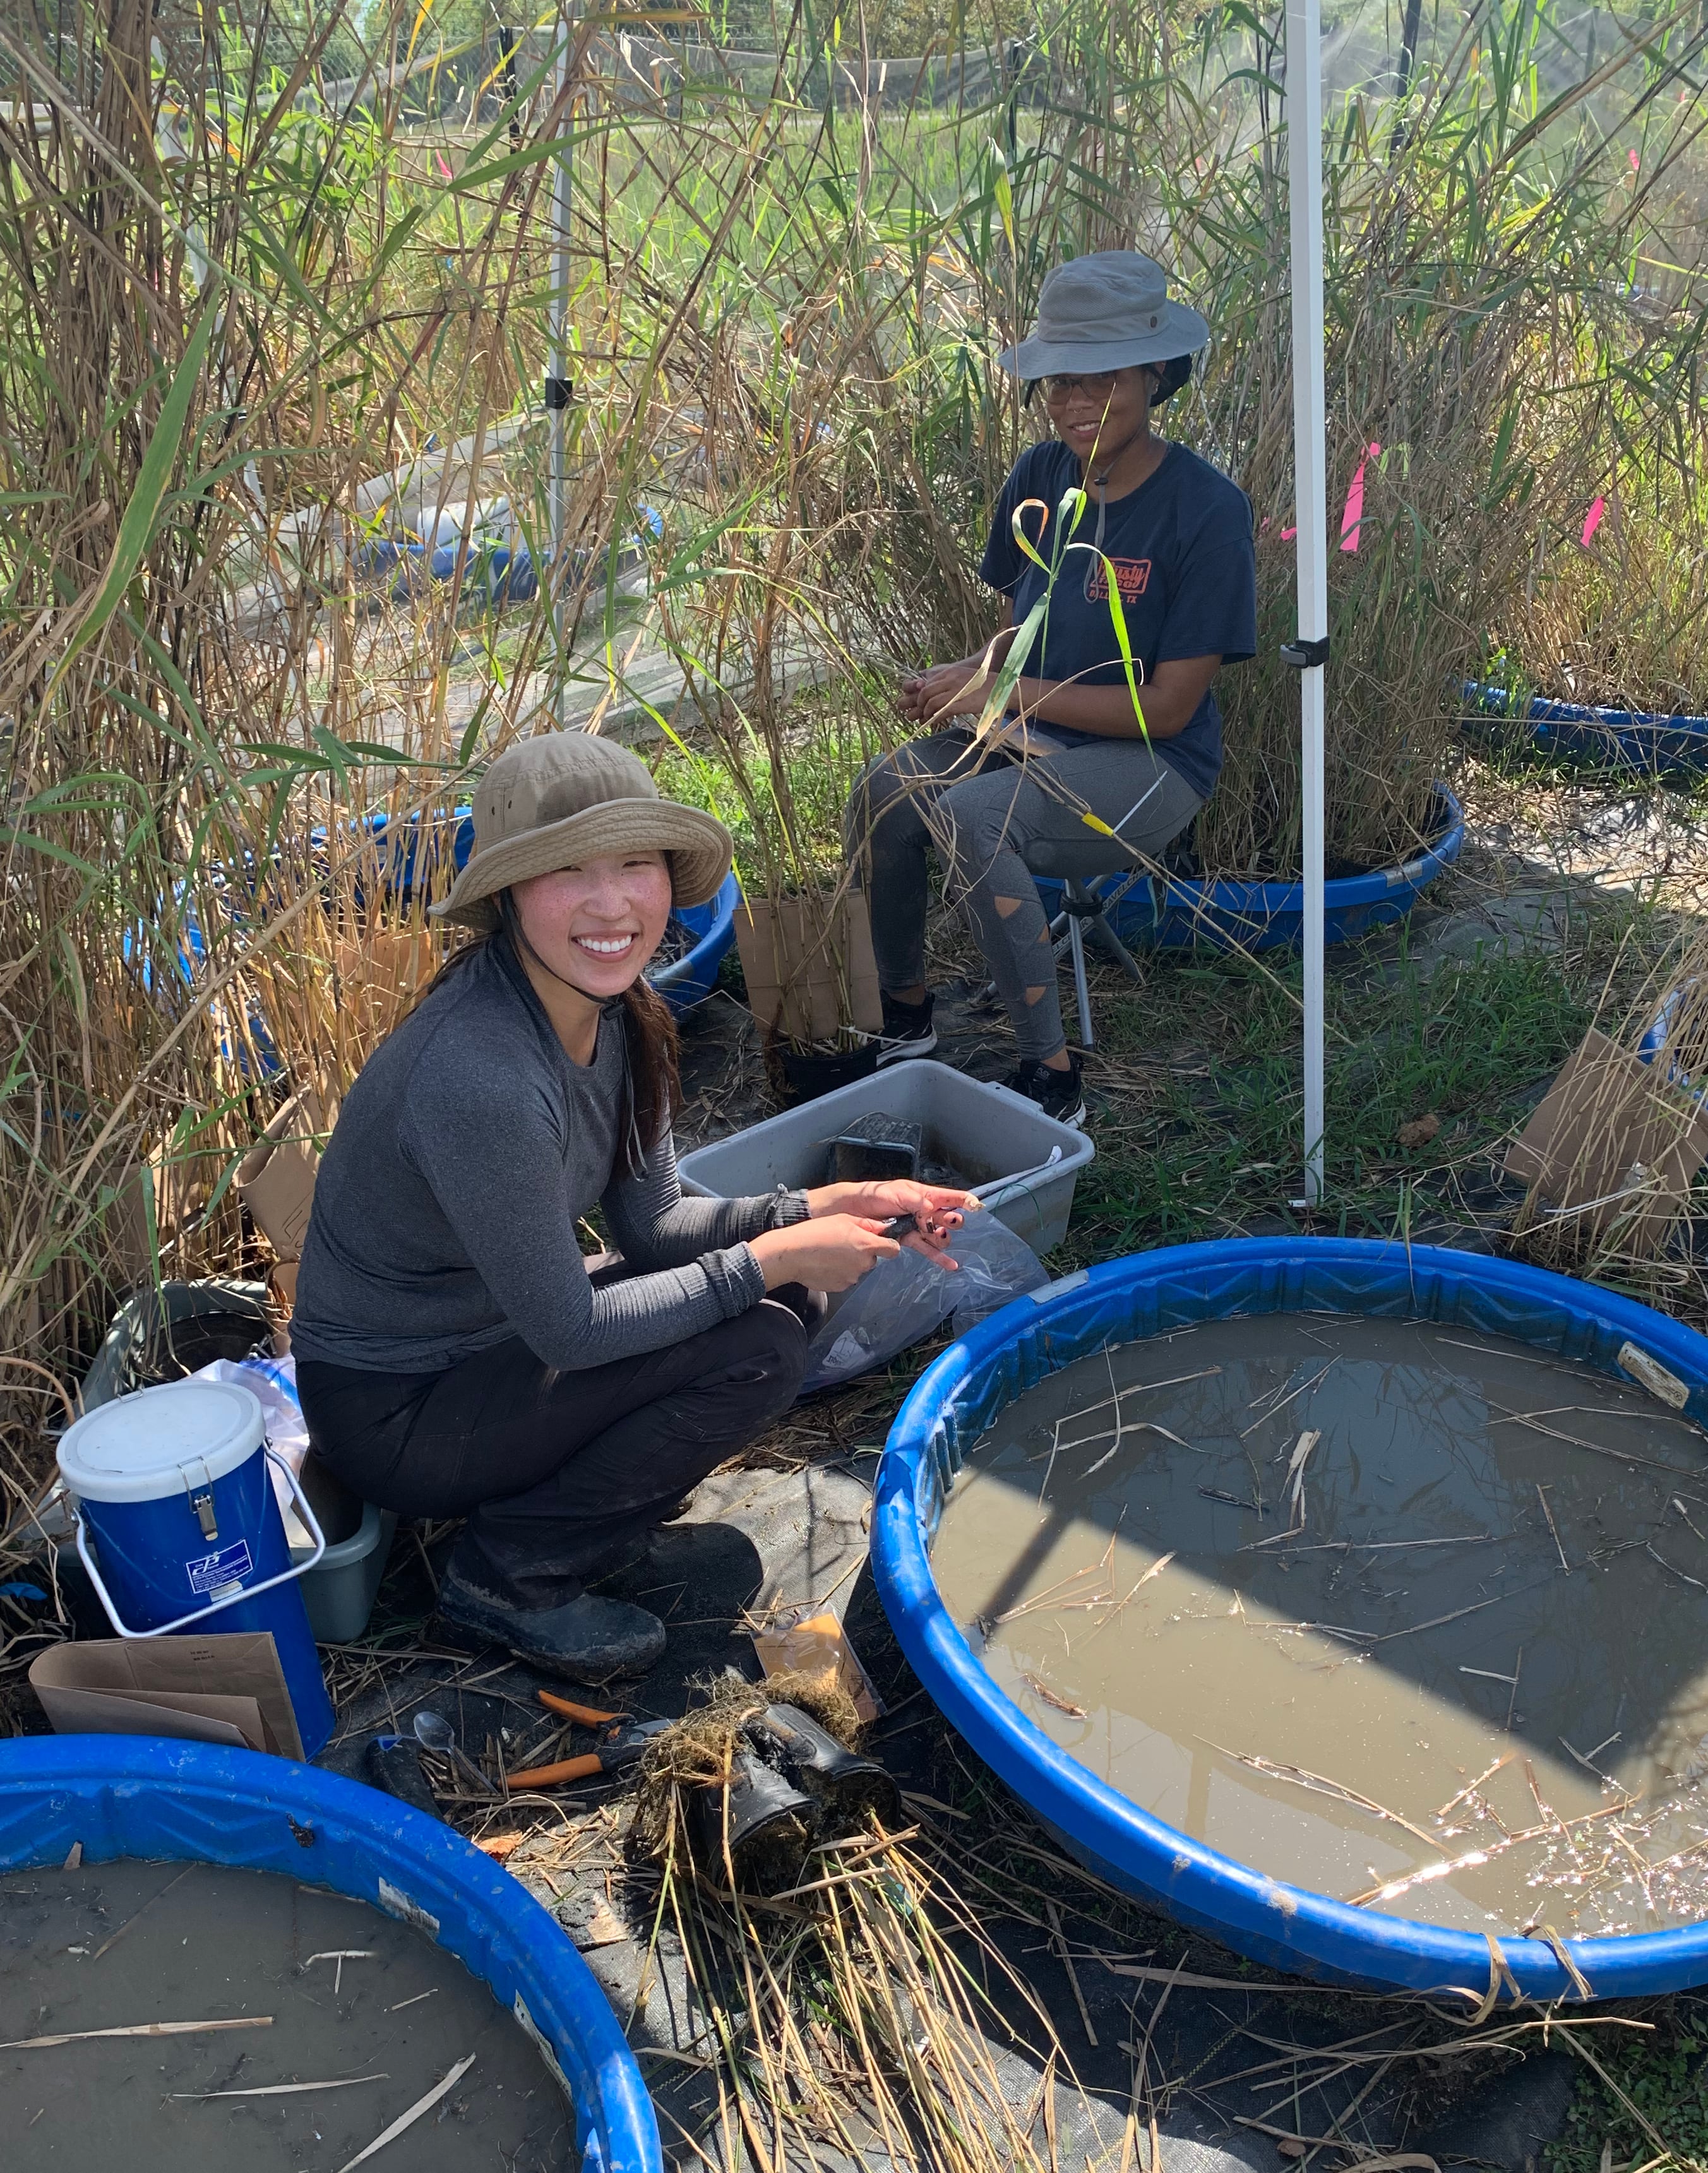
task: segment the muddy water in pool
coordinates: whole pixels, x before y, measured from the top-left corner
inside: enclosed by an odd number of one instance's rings
[[[932,1545],[938,1588],[994,1680],[1055,1742],[1144,1809],[1267,1875],[1362,1905],[1471,1930],[1614,1933],[1652,1930],[1708,1917],[1708,1437],[1640,1388],[1497,1339],[1435,1324],[1292,1314],[1214,1323],[1077,1361],[1011,1405],[966,1459]]]
[[[476,2166],[565,2173],[576,2164],[572,2116],[559,2087],[518,2023],[462,1965],[415,1931],[362,1904],[266,1874],[122,1859],[108,1864],[0,1874],[0,2163],[14,2173],[338,2173],[473,2054],[454,2085],[375,2160],[404,2173],[463,2173]],[[266,2024],[193,2034],[92,2038],[74,2034],[168,2021],[242,2020],[261,2016]],[[73,2041],[18,2047],[16,2041],[59,2036]],[[338,2088],[278,2091],[277,2084],[329,2084]]]

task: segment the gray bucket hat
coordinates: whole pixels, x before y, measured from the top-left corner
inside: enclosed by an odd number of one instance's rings
[[[1084,374],[1172,360],[1192,353],[1208,343],[1210,328],[1198,312],[1168,299],[1164,269],[1152,259],[1134,251],[1104,250],[1070,260],[1048,273],[1040,289],[1037,323],[1031,336],[999,355],[1000,366],[1026,381],[1056,374]]]
[[[494,759],[473,795],[473,851],[445,902],[429,909],[432,915],[488,932],[499,925],[496,894],[526,878],[563,870],[585,857],[654,849],[666,853],[672,874],[673,903],[679,908],[700,904],[716,897],[732,866],[732,841],[725,828],[708,814],[662,798],[647,767],[628,749],[582,731],[548,732],[511,747]]]

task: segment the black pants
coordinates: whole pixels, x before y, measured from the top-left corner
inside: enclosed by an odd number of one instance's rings
[[[768,1298],[743,1315],[668,1348],[581,1372],[549,1370],[519,1338],[435,1373],[378,1373],[303,1359],[297,1367],[298,1387],[313,1449],[333,1475],[364,1499],[410,1518],[468,1517],[450,1566],[459,1581],[525,1609],[559,1605],[577,1596],[589,1577],[615,1564],[701,1480],[792,1404],[804,1370],[808,1335],[796,1310]]]

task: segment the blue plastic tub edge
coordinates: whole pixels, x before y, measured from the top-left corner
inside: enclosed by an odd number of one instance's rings
[[[1610,767],[1649,772],[1700,772],[1708,769],[1708,716],[1633,712],[1564,702],[1533,695],[1522,715],[1514,714],[1511,692],[1500,687],[1467,680],[1461,694],[1482,716],[1530,724],[1533,743],[1545,752],[1563,753]]]
[[[1193,946],[1258,951],[1294,946],[1302,939],[1303,887],[1300,882],[1214,882],[1168,876],[1162,913],[1155,914],[1150,883],[1142,883],[1115,905],[1109,917],[1116,932],[1128,940],[1169,948]],[[1441,817],[1430,845],[1408,860],[1365,875],[1330,879],[1325,884],[1325,941],[1331,945],[1349,942],[1405,916],[1420,892],[1460,855],[1466,832],[1462,808],[1447,785],[1438,781],[1433,789]],[[1046,899],[1058,895],[1062,886],[1043,879],[1038,887]],[[1107,892],[1127,879],[1116,876],[1093,886]]]
[[[684,956],[647,976],[651,985],[678,1016],[710,995],[722,960],[734,940],[736,909],[741,897],[739,883],[732,871],[726,879],[715,898],[700,906],[678,909],[675,916],[698,937],[692,949]]]
[[[410,1906],[437,1923],[431,1935],[491,1987],[559,2067],[573,2104],[578,2143],[587,2173],[663,2173],[655,2115],[633,2057],[597,1982],[560,1928],[512,1877],[437,1820],[343,1777],[255,1753],[152,1738],[58,1736],[13,1740],[0,1748],[0,1869],[62,1864],[75,1841],[91,1863],[126,1857],[211,1862],[263,1870],[337,1890],[409,1919]]]
[[[916,1385],[894,1424],[878,1472],[871,1543],[875,1585],[905,1655],[928,1693],[979,1755],[1101,1877],[1262,1962],[1328,1981],[1430,1991],[1457,1987],[1478,1999],[1490,1986],[1491,1955],[1484,1938],[1348,1905],[1265,1877],[1146,1814],[1056,1745],[995,1686],[939,1599],[927,1553],[946,1480],[999,1407],[1114,1333],[1142,1337],[1208,1318],[1313,1308],[1437,1320],[1517,1337],[1617,1375],[1613,1353],[1628,1340],[1648,1351],[1689,1387],[1688,1415],[1708,1422],[1708,1341],[1634,1300],[1543,1270],[1480,1255],[1351,1239],[1264,1237],[1167,1248],[1085,1270],[1007,1306],[942,1354]],[[1569,1949],[1597,1998],[1673,1992],[1708,1982],[1708,1924],[1662,1933],[1574,1940]],[[1516,1937],[1501,1943],[1505,1961],[1523,1994],[1540,1999],[1571,1999],[1572,1984],[1549,1945]]]

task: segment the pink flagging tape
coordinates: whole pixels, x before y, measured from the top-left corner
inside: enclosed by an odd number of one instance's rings
[[[1368,459],[1380,456],[1381,447],[1373,441],[1368,447],[1365,457],[1360,461],[1349,485],[1343,510],[1340,547],[1343,552],[1357,553],[1359,544],[1359,533],[1364,511],[1365,469]]]
[[[1581,547],[1588,549],[1602,520],[1605,511],[1605,497],[1598,493],[1588,509],[1582,529],[1581,539]]]

